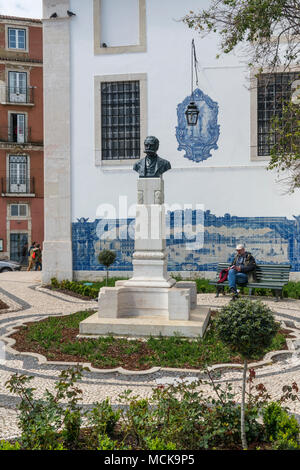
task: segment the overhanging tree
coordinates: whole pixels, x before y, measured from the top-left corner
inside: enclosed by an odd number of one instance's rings
[[[188,26],[204,34],[214,32],[219,34],[221,38],[220,49],[222,53],[228,53],[234,50],[239,45],[249,46],[246,52],[250,58],[249,65],[259,65],[263,68],[283,64],[287,66],[292,63],[299,63],[299,56],[300,44],[298,38],[300,34],[300,0],[212,0],[208,9],[197,12],[191,11],[182,19]],[[280,55],[280,46],[284,42],[284,53]]]

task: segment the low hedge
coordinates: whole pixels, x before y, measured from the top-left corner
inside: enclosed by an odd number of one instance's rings
[[[100,282],[91,282],[91,286],[85,285],[85,282],[81,282],[64,280],[60,282],[55,278],[51,278],[51,286],[58,289],[69,290],[84,296],[92,298],[97,298],[100,288],[106,286],[106,281],[104,280]],[[282,294],[284,298],[289,298],[300,299],[300,282],[291,281],[283,287]],[[196,282],[198,293],[216,293],[216,287],[209,284],[209,280],[207,279],[198,278],[193,280]],[[262,288],[256,288],[253,292],[253,296],[266,296],[271,297],[275,295],[274,291],[272,289]],[[116,281],[125,278],[110,278],[108,281],[108,287],[114,287]],[[246,287],[240,287],[241,294],[248,295],[250,290]],[[172,275],[172,277],[178,281],[183,280],[181,276]],[[229,292],[229,287],[225,285],[225,292]]]

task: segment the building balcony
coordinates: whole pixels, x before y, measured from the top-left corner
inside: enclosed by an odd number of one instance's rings
[[[35,177],[25,179],[9,178],[5,178],[1,177],[1,192],[3,197],[16,197],[14,196],[22,197],[36,197],[35,182]]]
[[[30,106],[34,106],[34,87],[15,87],[7,86],[5,87],[0,87],[0,101],[2,105],[13,105]]]
[[[21,129],[9,127],[0,127],[0,144],[13,144],[9,147],[16,145],[17,146],[29,145],[38,146],[43,146],[43,140],[35,137],[31,127],[26,127],[25,129]]]

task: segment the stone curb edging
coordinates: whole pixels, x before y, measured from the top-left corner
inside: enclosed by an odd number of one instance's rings
[[[84,304],[93,303],[97,304],[97,302],[91,299],[92,300],[86,300],[80,299],[74,296],[65,294],[59,291],[53,291],[42,286],[33,286],[34,290],[41,292],[54,297],[60,298],[61,300],[65,300],[69,302],[71,302],[75,304]]]
[[[105,374],[114,373],[118,373],[122,375],[131,375],[135,376],[144,375],[150,375],[159,371],[169,372],[190,373],[204,373],[206,370],[198,369],[168,368],[162,367],[154,367],[144,371],[132,371],[119,367],[112,369],[104,369],[94,368],[91,363],[79,362],[48,361],[46,357],[38,353],[28,352],[20,352],[11,347],[17,342],[9,336],[18,330],[19,327],[31,322],[42,321],[46,316],[39,318],[18,320],[14,325],[8,324],[7,333],[0,337],[6,344],[6,351],[14,355],[29,356],[37,359],[38,363],[42,365],[71,366],[79,365],[86,368],[91,372]],[[273,351],[266,354],[262,361],[248,364],[248,368],[256,369],[265,366],[273,364],[275,361],[276,357],[286,355],[287,357],[292,355],[299,347],[300,343],[300,331],[287,326],[283,320],[280,324],[285,328],[289,329],[295,338],[286,340],[287,344],[288,350],[283,350]],[[244,365],[231,363],[226,363],[224,364],[218,364],[207,367],[208,371],[213,372],[224,370],[242,370]],[[50,315],[53,316],[68,316],[69,313],[64,314]],[[6,326],[6,323],[1,327]]]

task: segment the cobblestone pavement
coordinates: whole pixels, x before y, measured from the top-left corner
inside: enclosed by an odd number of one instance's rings
[[[65,363],[47,362],[42,356],[28,353],[19,353],[13,349],[13,341],[9,339],[9,334],[22,323],[39,320],[52,315],[65,315],[88,309],[95,310],[97,306],[96,301],[84,301],[62,294],[53,292],[42,287],[40,272],[21,272],[0,273],[0,298],[9,306],[9,310],[0,313],[0,439],[12,437],[19,434],[17,423],[17,406],[20,400],[6,389],[5,382],[15,373],[23,373],[34,377],[31,385],[37,389],[37,396],[41,397],[46,389],[52,390],[61,371],[70,366]],[[203,371],[155,368],[145,372],[131,372],[120,369],[101,371],[90,367],[90,371],[85,372],[80,385],[83,391],[83,407],[86,408],[108,396],[116,406],[118,395],[129,388],[142,397],[151,396],[152,388],[158,385],[173,383],[177,380],[184,380],[188,382],[203,376]],[[282,386],[297,382],[300,386],[300,300],[287,299],[276,302],[266,298],[262,300],[268,304],[275,314],[277,319],[292,329],[295,339],[289,341],[289,350],[267,355],[261,363],[255,364],[256,376],[254,384],[263,382],[274,400],[282,395]],[[241,369],[233,365],[212,367],[220,373],[215,381],[225,384],[230,382],[236,392],[240,394]],[[216,299],[214,294],[199,294],[198,303],[215,308],[221,307],[231,301],[229,296],[221,296]],[[300,421],[300,402],[289,402],[290,409]],[[212,389],[207,385],[202,386],[209,394],[213,394]]]

